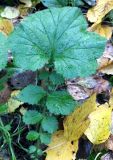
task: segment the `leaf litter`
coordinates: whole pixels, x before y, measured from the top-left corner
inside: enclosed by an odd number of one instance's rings
[[[112,150],[113,150],[113,142],[112,131],[113,121],[112,123],[113,115],[112,110],[113,104],[112,87],[107,80],[103,79],[103,75],[107,74],[108,75],[113,75],[113,47],[111,42],[109,41],[106,46],[105,50],[102,57],[97,60],[99,65],[97,74],[86,78],[77,78],[66,81],[67,90],[73,98],[81,103],[80,107],[79,107],[72,113],[68,116],[65,117],[64,124],[64,130],[60,130],[53,134],[51,142],[48,147],[45,151],[47,154],[46,160],[75,160],[76,154],[78,150],[78,144],[80,137],[84,137],[86,135],[89,140],[94,144],[99,144],[104,142],[106,148]],[[103,1],[101,0],[97,0],[95,5],[88,10],[87,15],[88,21],[93,23],[88,29],[89,32],[96,32],[102,36],[108,39],[112,38],[112,32],[113,28],[111,26],[102,24],[103,19],[113,8],[113,4],[112,0],[107,0]],[[23,19],[24,17],[29,15],[29,8],[31,8],[34,3],[30,1],[22,0],[20,1],[25,4],[17,8],[15,7],[9,7],[7,6],[1,14],[1,17],[5,17],[0,21],[0,32],[1,32],[7,35],[13,31],[14,27],[12,21],[18,21],[19,15]],[[22,75],[19,73],[10,80],[12,84],[15,89],[21,89],[27,85],[36,83],[35,75],[34,77],[30,79],[28,75],[28,80],[27,78],[23,84],[21,78],[25,73],[24,71]],[[1,97],[0,98],[1,102],[6,102],[11,103],[13,94],[20,91],[14,91],[6,87],[6,89],[0,93]],[[108,103],[101,105],[96,102],[96,94],[103,93],[101,92],[108,91],[110,95],[110,99],[109,99]],[[14,102],[15,101],[10,105],[9,112],[15,112],[15,109],[19,107],[22,103]],[[110,153],[101,157],[102,160],[106,159],[106,155],[109,160],[111,157]],[[22,114],[27,111],[23,106],[22,110]],[[27,73],[31,76],[33,75],[28,71]],[[13,108],[13,103],[14,103],[14,107],[17,104],[16,108]],[[91,2],[88,2],[90,6]],[[18,83],[19,80],[19,85]]]

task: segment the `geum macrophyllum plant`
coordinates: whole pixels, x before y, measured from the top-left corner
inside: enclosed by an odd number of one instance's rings
[[[36,130],[32,130],[28,132],[27,139],[31,141],[37,141],[39,147],[37,152],[39,155],[42,154],[40,147],[41,143],[48,144],[50,141],[51,134],[55,132],[58,128],[58,122],[57,115],[67,115],[71,113],[75,108],[77,104],[69,94],[63,86],[65,79],[68,79],[78,77],[85,77],[95,73],[97,66],[96,60],[103,52],[105,47],[106,39],[105,39],[94,33],[87,32],[87,23],[84,17],[79,9],[75,7],[66,7],[62,8],[53,8],[40,11],[24,19],[15,29],[13,33],[8,37],[7,44],[13,55],[14,59],[14,65],[23,70],[29,70],[36,71],[38,75],[37,77],[38,83],[35,85],[29,85],[23,89],[17,97],[21,101],[33,105],[25,113],[23,117],[23,122],[27,125],[37,125]],[[0,69],[5,67],[7,59],[4,55],[4,48],[1,47],[0,58],[4,61],[0,62]],[[4,44],[5,38],[2,39]],[[4,37],[0,34],[0,38]]]

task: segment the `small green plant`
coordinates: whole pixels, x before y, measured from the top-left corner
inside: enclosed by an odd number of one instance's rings
[[[33,146],[30,147],[28,152],[34,157],[42,155],[41,144],[46,144],[50,143],[51,139],[51,135],[59,128],[58,115],[68,115],[74,110],[77,105],[77,103],[66,90],[65,81],[67,79],[78,77],[85,77],[95,73],[97,66],[96,59],[103,53],[106,41],[107,40],[94,33],[87,32],[87,23],[84,17],[79,9],[74,7],[65,7],[63,8],[54,8],[41,11],[30,16],[20,23],[14,31],[9,37],[7,41],[1,34],[0,38],[2,38],[3,46],[0,50],[1,50],[0,55],[2,62],[0,60],[0,69],[2,69],[6,66],[7,62],[6,48],[4,46],[8,46],[12,53],[14,58],[14,62],[15,66],[19,68],[23,71],[28,70],[36,71],[37,75],[37,81],[36,85],[29,85],[23,89],[17,97],[17,99],[32,106],[26,112],[23,116],[23,122],[27,125],[35,126],[35,130],[30,130],[26,136],[27,141],[37,141],[36,148]]]

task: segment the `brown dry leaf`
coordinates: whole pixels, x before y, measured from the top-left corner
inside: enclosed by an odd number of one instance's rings
[[[113,60],[113,45],[112,44],[108,42],[105,48],[105,50],[102,56],[98,59],[98,63],[99,67],[98,70],[100,70],[111,64],[112,64]]]
[[[105,144],[106,148],[113,151],[113,135],[110,135],[109,139],[107,140]]]
[[[95,94],[93,95],[79,107],[75,109],[75,110],[71,115],[67,116],[67,117],[64,122],[64,136],[70,141],[76,140],[75,141],[79,139],[88,127],[90,122],[89,122],[88,118],[89,114],[95,110],[97,106],[96,101],[96,96]]]
[[[113,87],[110,94],[109,104],[113,109]]]
[[[105,91],[109,91],[110,87],[110,86],[109,82],[103,79],[101,75],[97,74],[97,75],[85,78],[78,78],[67,81],[67,89],[71,96],[76,100],[83,101],[87,98],[91,96],[92,94],[96,92],[96,93],[100,93]]]
[[[112,27],[106,25],[102,25],[101,23],[96,25],[95,24],[91,26],[88,30],[89,31],[95,32],[102,36],[108,38],[106,39],[110,39],[112,35]]]
[[[11,33],[12,32],[14,28],[13,24],[10,20],[4,19],[0,19],[0,32],[1,32],[7,35]]]
[[[60,130],[53,134],[51,142],[49,145],[49,146],[46,151],[47,155],[46,160],[72,160],[76,159],[74,158],[75,154],[74,156],[73,152],[77,152],[78,148],[78,142],[76,141],[74,145],[70,142],[72,141],[67,141],[64,136],[64,131]]]
[[[96,6],[95,6],[88,10],[87,16],[89,21],[92,22],[96,22],[98,25],[102,20],[102,19],[107,13],[113,9],[113,0],[97,0],[97,2]]]
[[[100,159],[101,160],[113,160],[112,154],[108,153],[104,154]]]
[[[113,75],[113,61],[112,63],[108,65],[105,67],[104,67],[99,70],[102,74],[103,73],[110,75]]]
[[[85,132],[85,134],[90,141],[94,144],[99,144],[105,142],[109,137],[110,133],[111,121],[111,116],[112,110],[111,106],[110,108],[108,104],[103,104],[105,105],[102,105],[96,109],[97,110],[93,112],[89,115],[90,123],[90,124],[88,128]]]
[[[5,87],[0,93],[0,104],[6,103],[10,97],[11,93],[11,90],[7,84],[5,84],[5,86],[3,87]]]
[[[109,92],[110,88],[110,85],[108,81],[103,79],[102,77],[97,76],[96,78],[95,76],[96,82],[97,80],[97,83],[94,89],[93,90],[94,94],[96,91],[96,93]]]
[[[14,98],[21,92],[18,90],[14,91],[13,91],[11,95],[11,97],[8,101],[8,112],[11,113],[15,111],[22,103],[23,105],[23,102],[21,102]]]

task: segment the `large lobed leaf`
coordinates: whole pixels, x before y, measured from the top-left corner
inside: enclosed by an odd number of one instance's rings
[[[53,59],[56,71],[61,74],[66,78],[70,78],[78,76],[87,76],[91,74],[95,73],[97,66],[96,58],[100,56],[104,50],[106,40],[98,35],[94,33],[86,32],[87,24],[85,19],[81,12],[78,8],[74,7],[66,7],[62,8],[53,8],[41,11],[28,17],[19,24],[19,25],[11,35],[9,39],[9,45],[13,53],[14,57],[15,64],[20,67],[26,70],[30,69],[34,71],[41,68],[50,61],[51,57]]]
[[[41,0],[41,1],[45,6],[50,7],[61,7],[69,5],[68,4],[68,0]]]
[[[6,36],[1,33],[0,34],[0,70],[4,69],[7,63],[8,57],[7,46],[5,45],[7,38]]]

